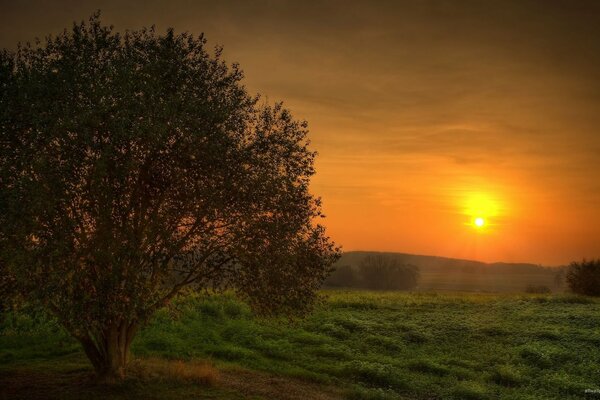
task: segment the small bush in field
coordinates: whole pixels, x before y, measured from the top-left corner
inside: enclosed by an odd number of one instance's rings
[[[579,294],[591,296],[600,296],[600,259],[596,260],[590,260],[588,261],[584,259],[583,261],[570,263],[566,278],[567,282],[572,292]]]

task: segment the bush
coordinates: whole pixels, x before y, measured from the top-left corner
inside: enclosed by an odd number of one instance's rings
[[[549,294],[552,292],[550,288],[544,285],[538,285],[528,284],[525,290],[526,293],[535,294]]]
[[[574,262],[570,264],[566,279],[569,286],[572,292],[579,294],[591,296],[600,296],[600,259],[586,261],[585,259],[580,262]]]

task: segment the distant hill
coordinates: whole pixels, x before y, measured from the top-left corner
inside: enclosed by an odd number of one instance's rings
[[[486,292],[523,292],[528,285],[546,286],[553,291],[564,291],[564,284],[558,287],[555,281],[555,277],[560,268],[556,267],[546,267],[539,265],[524,263],[491,263],[434,256],[419,255],[400,253],[389,253],[358,251],[344,252],[336,267],[347,265],[356,269],[364,257],[373,254],[386,254],[399,259],[402,263],[415,265],[419,268],[421,276],[417,290],[481,291]]]

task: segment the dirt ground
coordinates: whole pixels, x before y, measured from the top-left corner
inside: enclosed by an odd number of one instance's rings
[[[220,369],[218,383],[211,387],[190,383],[128,379],[124,382],[114,385],[99,385],[94,383],[92,371],[84,367],[73,367],[60,370],[51,369],[45,370],[36,365],[35,368],[24,366],[0,369],[0,400],[42,400],[105,399],[109,400],[126,399],[202,399],[225,400],[235,399],[270,400],[337,400],[345,398],[340,389],[295,379],[279,377],[259,372],[240,369]]]

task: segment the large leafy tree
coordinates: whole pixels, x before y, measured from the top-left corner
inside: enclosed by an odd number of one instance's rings
[[[306,123],[297,121],[281,105],[265,106],[243,88],[241,70],[222,61],[220,50],[207,52],[204,38],[168,31],[161,36],[153,28],[120,34],[101,24],[97,14],[86,23],[75,24],[72,29],[35,45],[20,46],[16,52],[2,51],[0,60],[0,275],[29,299],[43,304],[82,345],[101,380],[115,380],[123,375],[133,337],[149,316],[185,288],[234,290],[262,314],[305,312],[314,304],[317,290],[340,253],[317,222],[321,214],[319,199],[308,193],[315,153],[308,148]]]

